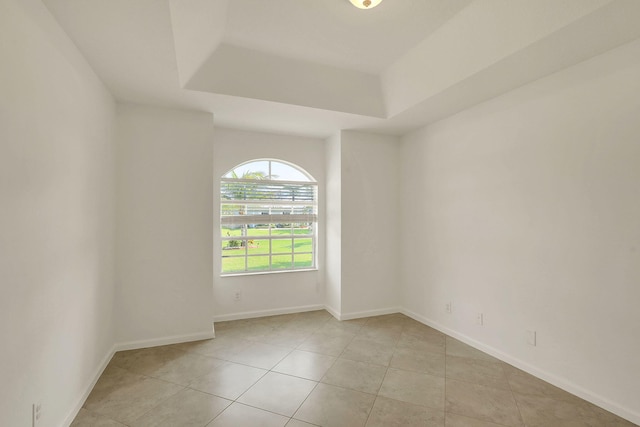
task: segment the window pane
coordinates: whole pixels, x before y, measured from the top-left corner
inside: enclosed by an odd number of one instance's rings
[[[289,206],[273,206],[271,209],[271,214],[276,215],[285,215],[283,216],[289,215],[296,212],[296,211]],[[287,217],[282,217],[285,218]]]
[[[277,269],[291,269],[292,267],[292,256],[290,255],[273,255],[272,258],[272,269],[276,270]]]
[[[294,224],[293,225],[293,233],[297,235],[309,235],[313,234],[313,230],[311,224],[309,223],[296,223]]]
[[[221,215],[224,216],[231,216],[244,215],[246,210],[246,206],[244,205],[232,204],[225,204],[221,205]]]
[[[250,237],[265,237],[269,235],[269,229],[268,225],[259,225],[249,224],[248,227],[247,232],[247,236]]]
[[[242,234],[242,226],[238,225],[223,225],[225,226],[221,226],[221,235],[222,237],[226,237],[241,236]]]
[[[294,260],[295,268],[309,268],[313,267],[313,255],[311,254],[297,254],[294,256]]]
[[[252,205],[247,205],[246,210],[246,215],[268,215],[270,212],[270,207],[268,206]]]
[[[223,251],[222,266],[222,273],[229,273],[240,272],[245,271],[245,257],[225,257]]]
[[[290,235],[292,234],[291,225],[292,224],[286,224],[280,223],[278,224],[274,224],[272,225],[271,234],[274,236],[281,236]]]
[[[269,270],[269,256],[252,256],[247,259],[248,266],[248,270],[252,271]]]
[[[292,252],[292,239],[272,239],[272,253],[277,254],[287,254]]]
[[[244,243],[241,239],[233,240],[223,240],[222,243],[223,257],[226,256],[240,255],[244,254]]]
[[[310,238],[295,238],[294,241],[294,252],[312,252],[313,248],[312,239]]]
[[[289,181],[309,181],[308,177],[300,171],[289,165],[279,162],[273,161],[271,166],[272,168],[272,174],[276,176],[273,179]]]
[[[268,163],[270,162],[266,161],[258,161],[252,162],[236,167],[232,171],[225,175],[225,177],[232,178],[251,179],[255,178],[261,174],[265,178],[268,174]]]
[[[248,242],[248,255],[259,254],[269,254],[269,239],[250,239],[246,242]]]

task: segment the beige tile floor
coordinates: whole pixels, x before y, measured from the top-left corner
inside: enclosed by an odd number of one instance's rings
[[[628,422],[448,336],[399,314],[339,322],[324,311],[216,323],[217,339],[116,353],[73,423],[73,427],[88,426],[165,426],[170,427],[275,426],[301,427],[306,426],[431,426],[446,427],[561,426],[634,426]]]

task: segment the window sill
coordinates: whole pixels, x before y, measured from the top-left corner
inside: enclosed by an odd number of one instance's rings
[[[306,269],[287,270],[269,271],[260,271],[250,272],[228,273],[224,273],[220,275],[221,278],[238,277],[246,276],[265,275],[277,274],[292,273],[309,272],[313,272],[318,271],[318,268],[310,268]]]

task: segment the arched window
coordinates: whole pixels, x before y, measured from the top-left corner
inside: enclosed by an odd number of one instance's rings
[[[271,271],[286,271],[316,268],[317,182],[308,174],[297,166],[277,160],[262,159],[247,162],[236,166],[221,178],[221,212],[222,274],[236,274]]]

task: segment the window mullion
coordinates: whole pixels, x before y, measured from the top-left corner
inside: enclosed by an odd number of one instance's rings
[[[292,229],[291,248],[291,268],[294,269],[296,268],[296,249],[295,247],[297,243],[296,243],[299,236],[295,234],[295,229]]]
[[[245,271],[248,271],[248,240],[246,236],[248,235],[248,225],[244,225],[242,229],[243,230],[244,238],[243,242],[244,242],[245,262]],[[245,207],[245,212],[246,210],[246,205]]]
[[[269,227],[269,270],[272,270],[272,264],[273,242],[272,229],[272,225],[270,222]],[[271,212],[271,207],[270,210]]]

